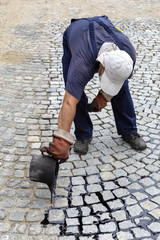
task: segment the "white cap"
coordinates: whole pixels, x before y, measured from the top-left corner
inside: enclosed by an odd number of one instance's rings
[[[119,49],[115,44],[111,43],[104,43],[101,47],[99,51],[98,56],[96,60],[100,62],[103,66],[105,68],[104,72],[100,77],[100,84],[103,91],[111,96],[113,96],[117,95],[121,88],[124,82],[131,74],[133,70],[133,61],[127,52],[120,50]]]

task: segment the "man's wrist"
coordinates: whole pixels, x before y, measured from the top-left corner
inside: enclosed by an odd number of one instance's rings
[[[74,137],[71,133],[59,128],[55,131],[54,130],[53,136],[56,137],[62,138],[67,141],[71,144],[73,144],[75,138]]]
[[[106,93],[101,89],[99,92],[105,97],[107,101],[111,101],[111,100],[113,96],[111,96]]]

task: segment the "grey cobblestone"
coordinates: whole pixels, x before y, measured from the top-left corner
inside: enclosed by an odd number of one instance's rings
[[[66,222],[67,226],[73,226],[81,224],[79,223],[78,218],[66,218]]]
[[[0,221],[0,231],[1,233],[8,232],[11,226],[11,224],[9,223],[1,223]]]
[[[28,234],[31,235],[40,235],[42,232],[42,227],[38,224],[32,224],[29,228]]]
[[[160,220],[160,209],[158,208],[155,209],[151,211],[150,212],[151,215],[156,219]]]
[[[99,236],[99,240],[103,240],[107,239],[114,240],[114,237],[113,239],[112,234],[100,234]]]
[[[121,230],[126,229],[130,229],[136,225],[130,221],[132,220],[127,220],[125,221],[124,221],[120,223],[119,224],[120,229],[123,229]]]
[[[62,236],[64,237],[60,237],[59,240],[75,240],[75,237],[73,236],[66,236],[68,237]]]
[[[94,204],[92,205],[93,211],[94,213],[101,212],[106,212],[107,210],[107,208],[100,203],[98,204]]]
[[[15,224],[14,228],[12,230],[13,233],[16,233],[25,234],[25,233],[27,229],[27,224]]]
[[[85,201],[87,204],[91,204],[99,202],[99,200],[97,196],[93,193],[94,194],[92,194],[89,196],[85,196]]]
[[[148,226],[149,230],[150,228],[152,232],[155,233],[160,233],[160,223],[158,222],[154,222],[152,223]]]
[[[122,208],[123,206],[123,205],[119,199],[118,200],[114,200],[110,202],[108,202],[108,204],[110,208],[115,210],[118,209]]]
[[[70,234],[75,234],[75,235],[79,233],[78,226],[72,226],[70,227],[71,226],[67,227],[66,233],[67,235]]]
[[[87,216],[89,217],[83,217],[82,219],[82,223],[87,225],[88,224],[92,224],[97,222],[97,221],[96,217],[92,216]]]
[[[75,206],[83,206],[83,200],[81,196],[73,196],[72,199],[72,205]]]
[[[55,209],[54,209],[50,211],[49,214],[49,221],[52,222],[63,222],[65,217],[64,214],[63,210]]]
[[[85,184],[85,179],[84,181],[83,177],[79,176],[81,177],[73,177],[72,180],[72,184],[75,185]]]
[[[60,208],[67,207],[68,206],[68,202],[67,198],[62,197],[64,198],[58,198],[57,196],[57,200],[56,198],[54,204],[55,208]],[[75,201],[74,204],[76,204]]]
[[[83,234],[92,234],[98,232],[98,229],[96,225],[88,224],[90,225],[84,225],[83,228]]]
[[[108,222],[110,223],[102,224],[98,227],[100,227],[101,232],[105,232],[106,234],[106,232],[110,233],[111,232],[115,232],[116,230],[116,224],[113,222]]]
[[[55,235],[59,235],[60,233],[60,226],[57,224],[56,226],[52,225],[54,226],[50,225],[47,226],[45,231],[46,235],[51,235],[51,236]]]
[[[82,207],[81,209],[82,213],[82,216],[86,216],[90,215],[91,209],[88,207]]]
[[[93,193],[94,192],[98,192],[102,191],[102,187],[98,184],[91,184],[87,186],[87,188],[88,192]]]
[[[29,222],[37,222],[42,220],[43,218],[43,213],[39,211],[35,210],[32,211],[28,213],[27,213],[26,217],[26,221]]]
[[[132,217],[136,217],[140,215],[143,211],[143,209],[138,205],[134,205],[127,207],[127,209],[129,213]]]
[[[72,189],[72,193],[73,197],[75,195],[85,194],[86,192],[84,185],[80,185],[78,186],[73,186]]]
[[[134,233],[136,238],[149,237],[151,234],[147,231],[143,229],[139,228],[133,228],[132,230]]]
[[[115,198],[111,191],[103,191],[102,195],[105,202],[106,201],[111,200]]]
[[[24,220],[25,212],[24,210],[14,210],[14,211],[10,213],[9,218],[10,221],[21,221],[22,222]]]
[[[50,197],[50,191],[47,189],[36,189],[35,193],[35,197],[43,199],[49,199]]]
[[[68,217],[72,218],[73,217],[77,217],[79,214],[79,212],[77,208],[70,208],[66,210],[67,212]]]
[[[113,218],[115,218],[117,222],[121,221],[126,220],[126,214],[124,210],[119,210],[112,213]]]
[[[74,176],[86,176],[86,172],[85,169],[81,168],[77,168],[79,169],[73,169],[73,171],[72,171]]]

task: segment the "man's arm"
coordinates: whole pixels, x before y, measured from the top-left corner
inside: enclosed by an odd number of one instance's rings
[[[66,91],[64,98],[62,106],[59,114],[58,121],[58,128],[55,132],[54,130],[53,138],[54,137],[53,141],[54,142],[49,144],[49,148],[45,146],[41,148],[42,153],[45,152],[46,152],[50,155],[51,155],[56,159],[61,160],[60,163],[65,162],[69,157],[69,150],[74,141],[74,137],[71,133],[70,135],[70,128],[76,112],[76,106],[78,102],[78,100],[71,95],[67,92]]]
[[[78,100],[71,95],[66,91],[65,94],[63,101],[63,103],[59,114],[58,121],[58,128],[61,129],[66,130],[64,131],[70,132],[70,128],[76,112],[76,106],[78,102]]]

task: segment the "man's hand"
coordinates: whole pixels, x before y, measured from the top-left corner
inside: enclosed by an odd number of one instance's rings
[[[97,96],[95,97],[97,98],[94,98],[91,104],[87,104],[87,108],[88,112],[97,112],[102,110],[107,104],[107,102],[109,102],[104,95],[101,90],[100,90]]]
[[[71,146],[72,146],[74,138],[70,133],[65,131],[61,129],[58,129],[53,135],[54,139],[52,143],[49,144],[49,147],[47,147],[45,146],[41,148],[41,152],[43,153],[46,152],[50,155],[54,157],[55,159],[60,160],[61,160],[60,163],[65,162],[69,157],[69,151]]]

